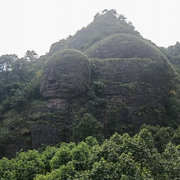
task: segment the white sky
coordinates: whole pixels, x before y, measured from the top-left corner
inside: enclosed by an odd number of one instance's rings
[[[81,29],[84,25],[85,28],[92,21],[95,14],[105,9],[116,9],[118,13],[126,16],[128,20],[132,22],[135,27],[141,34],[145,38],[149,39],[157,45],[166,47],[174,44],[178,41],[180,41],[180,0],[0,0],[0,56],[4,54],[16,54],[20,57],[24,56],[25,52],[28,50],[35,50],[40,55],[42,55],[49,51],[51,44],[71,35],[74,35],[76,31]]]

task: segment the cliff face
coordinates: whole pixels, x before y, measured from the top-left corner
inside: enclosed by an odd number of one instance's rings
[[[104,137],[107,138],[115,132],[122,133],[126,132],[133,133],[137,131],[143,123],[154,125],[169,125],[167,112],[166,100],[170,92],[175,90],[174,82],[176,78],[176,74],[164,56],[152,45],[141,38],[136,37],[132,35],[116,34],[101,41],[86,50],[86,54],[76,50],[62,50],[49,57],[45,66],[44,65],[41,87],[41,92],[43,99],[29,106],[28,113],[25,119],[26,125],[26,131],[16,138],[7,148],[6,155],[10,157],[14,155],[17,150],[24,149],[37,149],[43,144],[49,145],[73,140],[78,141],[82,140],[87,135],[93,135],[101,139]],[[18,143],[20,138],[23,143]],[[12,150],[12,146],[15,150]]]
[[[110,99],[115,103],[124,103],[129,109],[131,120],[130,124],[132,124],[136,130],[144,123],[156,125],[157,124],[165,124],[162,114],[166,112],[166,100],[170,91],[174,90],[174,85],[176,77],[176,73],[167,60],[155,47],[148,42],[140,38],[130,35],[118,34],[120,35],[114,35],[103,40],[97,43],[91,47],[86,51],[87,55],[93,59],[91,59],[92,67],[92,82],[96,81],[100,81],[104,83],[106,87],[106,98]],[[121,123],[124,124],[123,116],[121,118]]]
[[[60,51],[49,58],[44,68],[41,89],[42,96],[46,99],[42,100],[40,105],[34,106],[29,112],[27,120],[28,128],[30,132],[31,140],[31,148],[37,148],[44,144],[55,144],[61,141],[70,141],[75,139],[74,130],[84,121],[83,117],[85,117],[87,113],[92,115],[103,127],[100,132],[103,137],[108,137],[116,131],[120,133],[125,132],[136,132],[142,124],[163,125],[168,125],[165,120],[166,108],[166,99],[170,91],[173,90],[173,81],[176,76],[174,71],[169,64],[166,58],[153,46],[144,40],[134,36],[128,35],[121,34],[115,35],[97,43],[86,51],[87,56],[79,51],[70,50]],[[78,131],[83,131],[84,126]],[[78,124],[76,121],[78,118]]]
[[[141,115],[138,119],[135,115],[136,121],[133,122],[133,126],[140,127],[143,123],[154,124],[158,123],[155,115],[158,110],[162,113],[166,111],[165,103],[168,93],[172,90],[172,86],[171,81],[174,77],[173,76],[173,71],[166,61],[162,62],[158,64],[154,63],[151,59],[140,59],[136,58],[126,59],[118,59],[106,59],[102,61],[96,59],[92,60],[93,65],[92,69],[93,81],[100,81],[104,83],[106,87],[106,96],[114,102],[124,103],[131,109],[130,113],[137,112],[141,112],[142,118]],[[150,109],[153,111],[152,113],[143,111],[146,109]],[[146,114],[145,116],[142,114]],[[121,121],[123,122],[123,118]]]
[[[127,132],[131,134],[136,133],[143,123],[154,125],[171,126],[179,123],[176,118],[172,119],[169,113],[169,104],[172,104],[172,96],[175,96],[177,88],[177,77],[175,72],[168,61],[154,45],[140,37],[138,33],[133,31],[132,27],[125,26],[129,28],[129,33],[125,34],[120,33],[122,29],[118,29],[123,23],[116,22],[112,27],[115,27],[112,35],[106,32],[108,37],[104,35],[99,39],[90,43],[90,39],[88,35],[84,35],[84,31],[92,30],[93,24],[66,41],[60,42],[53,46],[49,54],[44,57],[47,61],[44,65],[41,82],[41,92],[42,98],[29,103],[26,108],[18,117],[24,123],[18,122],[22,127],[20,131],[5,145],[3,152],[3,156],[13,157],[17,151],[22,150],[41,148],[42,144],[49,145],[54,145],[60,142],[76,141],[77,142],[83,140],[87,136],[95,136],[100,141],[111,136],[115,132],[122,133]],[[78,41],[79,34],[83,34],[84,39],[86,45],[82,44]],[[81,47],[85,47],[81,51],[75,50]],[[100,30],[95,34],[99,37]],[[118,28],[114,25],[119,23]],[[99,18],[94,21],[99,21]]]
[[[117,95],[124,96],[128,104],[134,104],[132,107],[136,109],[140,106],[148,105],[154,108],[158,108],[162,107],[164,109],[163,103],[165,98],[171,89],[176,76],[175,72],[166,59],[157,49],[147,42],[137,37],[129,35],[113,35],[113,36],[102,41],[96,44],[87,51],[88,56],[92,58],[91,60],[92,66],[92,81],[99,81],[103,82],[107,86],[107,90],[106,94],[110,96]],[[108,46],[112,51],[109,52]]]

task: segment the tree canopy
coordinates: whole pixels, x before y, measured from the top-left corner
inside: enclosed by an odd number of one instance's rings
[[[25,180],[23,179],[32,180],[52,180],[56,179],[63,180],[75,179],[84,180],[89,179],[98,180],[100,179],[105,180],[114,179],[112,180],[137,179],[142,180],[146,179],[150,180],[169,179],[174,180],[180,177],[179,170],[180,172],[180,164],[179,160],[180,156],[180,145],[176,146],[170,142],[165,144],[163,152],[158,152],[152,133],[145,128],[135,135],[136,136],[130,137],[127,133],[122,135],[115,133],[109,140],[105,140],[100,146],[96,139],[90,136],[83,141],[76,145],[75,143],[63,143],[55,147],[47,147],[44,151],[40,152],[36,150],[30,150],[27,152],[18,153],[16,157],[10,160],[6,158],[0,159],[0,176],[2,180]]]

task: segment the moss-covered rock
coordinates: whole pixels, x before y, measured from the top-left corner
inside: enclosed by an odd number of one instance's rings
[[[88,59],[84,54],[79,51],[75,50],[64,50],[56,53],[52,56],[50,57],[45,66],[43,72],[43,78],[41,86],[41,91],[42,95],[46,98],[52,98],[57,97],[62,98],[73,97],[83,93],[87,91],[89,87],[90,81],[90,68]]]
[[[136,36],[140,36],[140,33],[134,29],[134,27],[131,23],[127,22],[125,17],[122,15],[118,15],[116,11],[114,10],[111,10],[107,11],[102,11],[102,13],[98,14],[97,13],[94,17],[93,23],[92,21],[87,27],[83,27],[79,32],[78,30],[74,36],[70,36],[67,38],[53,44],[52,45],[50,49],[49,55],[51,55],[56,52],[60,50],[67,49],[75,49],[83,51],[90,47],[94,44],[101,40],[114,34],[121,33],[127,34],[131,34]]]
[[[101,41],[97,43],[88,49],[85,53],[91,58],[92,70],[92,82],[97,81],[103,82],[106,87],[106,97],[115,104],[120,103],[126,104],[129,108],[129,117],[131,117],[130,122],[134,127],[138,128],[144,123],[164,125],[168,125],[165,121],[165,115],[167,111],[166,104],[166,99],[170,91],[177,89],[176,81],[177,77],[176,73],[169,63],[167,59],[163,55],[157,48],[145,40],[131,35],[120,34],[116,34]],[[123,121],[123,116],[121,116],[121,124],[125,123],[125,117]]]
[[[85,51],[88,56],[88,57],[93,58],[105,59],[106,58],[148,58],[155,59],[158,57],[163,55],[151,44],[147,41],[139,37],[133,35],[125,34],[115,34],[111,36],[102,40],[95,44]]]
[[[51,52],[44,57],[40,58],[39,66],[44,65],[41,86],[41,94],[43,98],[38,101],[29,102],[23,109],[21,104],[15,102],[22,102],[18,98],[14,98],[13,107],[18,110],[17,115],[13,112],[9,116],[7,111],[1,118],[0,153],[10,154],[14,155],[16,150],[41,147],[41,144],[52,145],[63,141],[67,142],[72,140],[77,141],[85,139],[87,135],[92,135],[101,139],[110,137],[114,132],[123,133],[127,132],[132,134],[138,131],[140,126],[145,123],[153,125],[170,126],[179,124],[178,120],[179,116],[178,86],[176,73],[162,53],[151,43],[141,37],[133,31],[133,27],[128,26],[123,30],[123,22],[114,23],[114,27],[111,32],[102,32],[103,28],[99,25],[100,29],[95,33],[91,25],[87,28],[92,31],[89,37],[84,30],[65,41],[62,40],[60,44],[55,45]],[[70,49],[62,50],[67,48],[83,49],[84,53],[77,50]],[[99,16],[95,21],[97,23],[103,17]],[[22,93],[20,97],[24,98],[27,93]],[[114,34],[116,33],[127,33],[125,34]],[[107,21],[103,21],[104,26]],[[109,23],[113,22],[110,19]],[[129,33],[126,32],[129,28]]]

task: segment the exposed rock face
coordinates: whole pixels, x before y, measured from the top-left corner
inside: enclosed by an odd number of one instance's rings
[[[28,118],[27,122],[31,137],[31,148],[34,149],[40,148],[42,144],[46,144],[51,145],[59,143],[59,142],[66,141],[66,138],[64,134],[68,131],[65,128],[66,124],[66,120],[68,119],[66,110],[61,106],[63,105],[65,100],[63,99],[49,99],[48,105],[43,101],[31,108],[31,109],[28,114]],[[52,106],[47,106],[50,105]]]
[[[60,142],[65,140],[63,136],[63,133],[58,125],[58,121],[56,119],[55,123],[53,118],[50,119],[50,118],[46,121],[48,122],[41,122],[35,123],[30,126],[31,135],[32,139],[32,141],[31,145],[32,149],[36,149],[40,147],[41,147],[42,144],[46,144],[51,145],[56,144]]]
[[[31,148],[34,149],[40,148],[42,144],[52,145],[62,141],[68,141],[70,137],[66,136],[69,130],[65,129],[70,120],[69,119],[67,111],[68,101],[70,99],[72,99],[79,95],[83,94],[89,89],[90,83],[90,64],[88,58],[84,54],[79,51],[75,50],[64,50],[58,52],[49,58],[43,70],[43,77],[41,87],[41,94],[45,99],[40,106],[34,107],[29,111],[29,118],[27,121],[29,129],[31,133]]]
[[[165,102],[167,95],[172,90],[172,81],[175,76],[174,70],[172,69],[167,60],[157,48],[147,41],[133,35],[115,34],[93,45],[93,46],[86,50],[86,54],[88,55],[89,59],[79,51],[69,50],[59,51],[49,59],[44,69],[41,90],[43,96],[49,100],[46,103],[46,107],[51,108],[65,110],[68,105],[67,100],[62,98],[72,98],[85,92],[89,87],[91,77],[92,83],[98,81],[103,83],[106,87],[106,92],[104,98],[115,107],[117,103],[125,104],[126,108],[128,108],[126,115],[122,115],[123,109],[119,110],[120,124],[130,124],[134,126],[136,130],[144,123],[148,123],[153,124],[152,121],[156,124],[157,112],[163,113],[166,111]],[[100,117],[98,120],[105,124],[108,120],[107,117]],[[90,78],[89,65],[89,61],[91,65],[91,76]],[[103,116],[107,116],[104,113]]]
[[[152,124],[157,124],[151,120],[156,121],[156,117],[151,115],[156,111],[166,112],[165,101],[169,92],[171,91],[171,80],[174,78],[173,73],[173,69],[169,65],[165,59],[160,63],[155,63],[150,59],[131,58],[129,59],[118,58],[116,59],[103,59],[105,60],[93,59],[92,62],[93,66],[92,67],[92,81],[98,81],[103,82],[106,86],[106,97],[112,101],[112,103],[125,103],[129,108],[131,114],[133,111],[142,112],[144,107],[146,110],[150,108],[153,111],[152,114],[137,118],[133,116],[131,116],[133,120],[129,123],[138,129],[143,123]],[[123,116],[120,123],[122,124],[125,122]],[[133,121],[134,117],[137,121]]]
[[[66,109],[66,105],[67,105],[66,99],[62,98],[61,99],[59,98],[54,98],[52,99],[53,98],[49,99],[46,101],[45,100],[45,104],[48,108],[59,109],[64,109],[65,110]]]
[[[65,51],[60,51],[55,54],[51,56],[43,70],[43,78],[41,87],[41,91],[42,95],[46,98],[65,98],[74,97],[85,92],[86,92],[89,87],[90,81],[90,70],[88,58],[82,53],[78,51],[74,50],[63,50]]]
[[[129,107],[130,111],[129,113],[138,112],[145,113],[143,112],[149,113],[138,118],[132,115],[130,124],[131,124],[138,129],[143,123],[151,123],[155,125],[156,124],[151,122],[156,120],[157,111],[165,113],[166,111],[165,102],[167,95],[172,89],[172,80],[176,77],[175,73],[173,69],[170,65],[165,57],[152,45],[148,42],[140,38],[131,35],[117,34],[100,41],[91,47],[86,51],[87,55],[94,59],[91,59],[92,67],[92,81],[99,81],[103,82],[106,86],[106,97],[113,100],[114,104],[116,102],[125,103]],[[124,122],[123,117],[121,121],[122,125]]]

